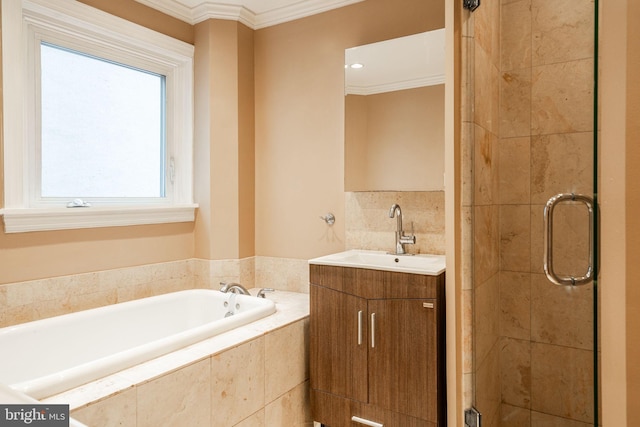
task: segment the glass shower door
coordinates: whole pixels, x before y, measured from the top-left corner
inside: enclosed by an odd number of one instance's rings
[[[565,1],[549,0],[486,0],[474,12],[463,10],[463,88],[467,89],[463,99],[463,169],[471,171],[468,188],[463,188],[463,207],[468,217],[467,247],[471,256],[468,285],[472,300],[472,404],[482,415],[482,426],[527,426],[582,427],[597,425],[597,289],[595,284],[597,236],[597,206],[594,200],[597,183],[596,131],[597,5],[594,0]]]

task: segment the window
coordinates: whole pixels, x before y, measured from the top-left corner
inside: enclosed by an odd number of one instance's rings
[[[193,221],[195,207],[192,198],[193,47],[72,0],[57,1],[31,0],[22,4],[14,0],[2,0],[2,16],[5,132],[4,137],[5,205],[2,211],[6,232]]]
[[[165,77],[45,43],[40,44],[40,110],[41,114],[40,151],[40,195],[42,199],[145,198],[161,198],[165,196],[164,164],[165,142],[164,121],[165,105],[164,101]]]

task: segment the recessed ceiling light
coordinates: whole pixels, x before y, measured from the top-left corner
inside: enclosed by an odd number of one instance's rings
[[[350,68],[355,69],[360,69],[364,67],[364,65],[360,63],[355,63],[350,65]]]

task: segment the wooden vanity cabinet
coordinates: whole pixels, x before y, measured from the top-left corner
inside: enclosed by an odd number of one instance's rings
[[[311,402],[313,419],[329,427],[355,427],[364,425],[352,421],[353,415],[389,427],[445,427],[446,391],[445,387],[444,298],[444,275],[431,276],[332,266],[310,265],[310,333]]]

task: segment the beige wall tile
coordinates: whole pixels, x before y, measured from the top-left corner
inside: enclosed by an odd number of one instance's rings
[[[136,426],[136,418],[137,411],[136,400],[136,390],[132,388],[107,399],[99,401],[86,407],[74,411],[70,414],[73,418],[89,426],[113,427],[120,426]]]
[[[532,343],[531,369],[532,373],[532,384],[531,401],[532,410],[584,422],[591,422],[594,416],[593,381],[593,352],[589,351],[546,344]]]
[[[554,271],[559,275],[569,277],[581,277],[586,274],[589,264],[589,237],[590,233],[589,224],[589,213],[586,205],[581,204],[562,203],[555,208],[553,222],[553,247],[552,245],[553,257],[552,259]]]
[[[531,205],[530,215],[531,233],[531,273],[543,273],[543,261],[544,229],[543,215],[544,207],[542,203],[537,205]]]
[[[162,263],[58,277],[1,285],[0,291],[0,327],[97,307],[178,290],[192,288],[194,283],[188,259],[174,262]]]
[[[501,204],[530,204],[531,142],[529,137],[517,138],[501,139],[499,143],[499,196]]]
[[[461,122],[466,123],[473,122],[474,116],[474,77],[475,73],[474,60],[474,52],[475,40],[471,37],[462,37],[461,44],[461,48],[462,52],[461,57],[461,103],[460,107],[461,115]]]
[[[309,387],[309,382],[306,381],[267,405],[265,409],[265,425],[271,427],[312,427],[313,423],[310,410]]]
[[[243,258],[239,260],[240,276],[240,283],[245,285],[245,287],[250,288],[256,287],[256,279],[255,257],[249,257],[247,258]]]
[[[474,33],[475,39],[479,46],[488,54],[492,64],[499,67],[500,51],[500,40],[499,36],[500,22],[500,0],[485,0],[480,8],[476,9],[473,13],[474,17]]]
[[[464,207],[472,206],[474,199],[474,151],[475,143],[474,130],[475,124],[468,122],[462,123],[461,144],[461,189],[461,205]]]
[[[474,153],[474,203],[477,205],[484,205],[497,203],[499,199],[498,195],[499,183],[498,179],[499,153],[499,148],[498,139],[495,135],[476,125],[474,130],[475,134]]]
[[[499,86],[500,102],[499,109],[500,115],[499,130],[501,138],[507,138],[529,136],[531,132],[531,112],[532,106],[531,102],[532,72],[530,68],[515,70],[503,71],[500,76]]]
[[[240,267],[240,259],[224,259],[222,260],[209,260],[209,282],[211,288],[216,289],[220,287],[219,282],[240,282],[241,269]]]
[[[486,51],[477,42],[474,46],[474,81],[473,85],[474,95],[474,122],[478,125],[492,133],[497,134],[499,131],[499,70],[495,64],[491,62],[491,59]]]
[[[502,402],[523,408],[529,408],[531,401],[531,343],[527,340],[519,340],[508,338],[502,338],[501,343],[500,365],[501,367],[501,386]]]
[[[497,425],[499,421],[499,416],[501,399],[500,380],[500,346],[497,342],[491,349],[487,357],[477,365],[476,374],[476,382],[475,386],[476,392],[476,397],[475,401],[476,407],[482,414],[483,424],[488,426]]]
[[[475,372],[471,373],[467,373],[463,374],[462,385],[463,388],[462,393],[463,397],[462,406],[465,408],[471,408],[474,404],[474,390],[475,376]]]
[[[593,133],[589,132],[558,134],[531,137],[531,204],[545,204],[549,198],[559,193],[593,194]]]
[[[502,271],[511,271],[528,272],[530,268],[530,235],[531,231],[530,222],[530,205],[502,205],[500,208],[500,267]]]
[[[501,424],[498,424],[502,427],[531,427],[531,411],[528,409],[521,408],[505,404],[501,404]]]
[[[497,274],[499,267],[499,207],[490,205],[488,206],[476,206],[474,212],[474,286],[479,288],[489,278]]]
[[[483,424],[508,426],[535,425],[538,418],[532,417],[528,407],[533,400],[533,388],[528,389],[527,383],[544,376],[548,382],[536,389],[539,394],[547,388],[569,393],[564,387],[574,379],[549,372],[542,373],[548,366],[537,366],[528,349],[538,340],[554,340],[570,346],[582,346],[592,331],[592,322],[579,325],[581,315],[561,311],[584,311],[590,315],[589,298],[557,295],[561,288],[549,284],[542,274],[530,275],[530,271],[542,273],[543,236],[542,211],[548,198],[560,192],[592,193],[592,98],[593,64],[593,0],[581,0],[578,4],[548,0],[501,0],[499,33],[491,22],[491,12],[475,13],[473,59],[468,62],[475,70],[468,90],[473,90],[475,127],[473,133],[475,145],[472,177],[465,181],[473,184],[473,282],[475,286],[475,315],[474,324],[476,381],[475,400],[483,413]],[[583,264],[568,261],[582,258],[586,249],[585,216],[580,217],[580,207],[563,207],[557,220],[554,262],[558,268],[568,272],[581,271]],[[491,349],[492,309],[491,287],[487,287],[496,271],[493,262],[497,254],[499,260],[500,286],[499,291],[501,350],[499,356]],[[503,405],[497,410],[490,404],[493,388],[487,378],[488,365],[501,364]],[[491,133],[500,134],[497,168],[494,176],[479,154]],[[492,40],[497,33],[500,41],[499,76],[494,76]],[[498,102],[493,99],[493,82],[500,82]],[[556,391],[551,400],[561,401],[565,397]],[[500,237],[498,249],[492,250],[496,234]],[[575,372],[577,382],[587,373]],[[491,187],[495,179],[500,183],[496,190]],[[567,405],[577,407],[569,396]],[[569,328],[556,327],[564,322]],[[500,204],[497,220],[495,212]]]
[[[462,295],[462,345],[463,373],[465,374],[473,372],[473,364],[474,348],[473,343],[474,339],[473,328],[473,308],[474,290],[463,290]]]
[[[589,350],[593,348],[593,295],[592,285],[578,286],[574,287],[558,286],[553,284],[547,280],[546,276],[539,274],[532,274],[531,293],[531,332],[532,340],[539,342],[568,346]]]
[[[269,427],[265,423],[265,413],[264,408],[235,425],[234,427]]]
[[[309,273],[308,260],[267,257],[259,256],[255,258],[255,287],[263,288],[267,287],[294,292],[309,293]]]
[[[590,422],[586,423],[572,420],[565,418],[555,416],[538,412],[532,411],[531,414],[531,427],[592,427],[594,424]]]
[[[462,256],[460,261],[462,274],[461,283],[462,281],[461,288],[464,290],[469,290],[473,289],[473,279],[474,262],[473,258],[474,244],[473,217],[473,207],[464,207],[462,210],[461,221],[462,219],[461,230],[461,248]]]
[[[554,0],[532,0],[532,31],[533,61],[534,65],[555,63],[593,57],[594,43],[594,0],[583,0],[567,2]]]
[[[501,70],[511,70],[527,68],[531,67],[531,0],[518,0],[507,3],[503,2],[501,9],[500,22],[501,66]]]
[[[593,116],[593,59],[588,59],[538,66],[533,68],[532,77],[532,91],[531,126],[532,134],[539,135],[574,132],[589,132],[594,129]]]
[[[561,204],[554,210],[553,251],[553,259],[554,269],[559,275],[580,277],[586,274],[589,262],[589,246],[588,215],[587,208],[582,204],[575,205]],[[543,205],[531,205],[531,271],[535,273],[543,273],[544,241],[544,234]]]
[[[265,402],[271,402],[296,386],[304,382],[309,378],[308,356],[308,320],[302,320],[265,335],[265,357],[268,362],[265,371]]]
[[[210,381],[211,366],[210,359],[202,361],[163,376],[138,387],[137,388],[137,427],[156,427],[162,425],[209,425],[211,416],[211,388]]]
[[[407,234],[411,233],[412,222],[417,244],[405,246],[408,253],[420,253],[443,254],[445,246],[444,235],[444,192],[345,192],[346,209],[345,228],[345,249],[393,250],[395,243],[396,219],[389,217],[389,209],[395,202],[401,206],[403,217],[403,228]]]
[[[265,403],[265,363],[264,336],[220,354],[211,357],[211,427],[227,427],[235,424],[261,409]]]
[[[502,271],[500,274],[500,309],[501,313],[500,322],[500,332],[501,336],[528,340],[531,338],[531,282],[530,273],[519,273]]]
[[[475,327],[474,334],[475,366],[482,364],[489,354],[499,341],[499,324],[500,320],[499,291],[499,284],[498,275],[495,275],[479,287],[474,290],[475,298],[475,306],[474,317]],[[495,356],[500,353],[494,353]]]

